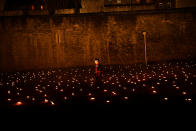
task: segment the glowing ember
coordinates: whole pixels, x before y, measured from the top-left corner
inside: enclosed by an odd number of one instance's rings
[[[11,101],[10,97],[9,99],[8,97],[8,101]]]
[[[125,100],[128,100],[128,97],[124,97]]]
[[[20,101],[19,101],[14,105],[18,106],[22,106],[24,104]]]
[[[106,103],[110,103],[109,99],[108,101],[107,99]]]
[[[155,90],[153,90],[153,93],[156,94],[158,92]]]
[[[185,101],[187,102],[191,102],[193,100],[190,98],[186,98]]]
[[[46,99],[45,98],[44,103],[48,103],[48,100]]]
[[[189,98],[189,99],[186,100],[191,101],[193,100]]]
[[[163,99],[166,101],[168,101],[168,98],[166,97]]]
[[[52,101],[50,101],[51,105],[54,106],[56,104]]]
[[[93,97],[91,97],[90,100],[93,101],[96,99]]]
[[[176,87],[177,91],[179,88],[180,87]]]
[[[184,91],[181,93],[184,95],[188,94]]]
[[[105,90],[104,88],[104,92],[107,92],[106,88]]]
[[[113,90],[112,93],[113,95],[117,95]]]

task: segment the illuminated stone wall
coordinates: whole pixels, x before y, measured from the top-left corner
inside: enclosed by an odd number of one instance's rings
[[[93,65],[94,58],[100,58],[103,64],[121,64],[144,63],[144,42],[142,32],[147,31],[147,53],[149,61],[161,61],[175,59],[184,59],[188,56],[195,57],[196,43],[195,45],[196,37],[196,15],[190,11],[186,12],[181,12],[171,11],[169,12],[164,12],[126,13],[116,13],[95,14],[47,16],[48,15],[38,16],[5,16],[0,18],[0,70],[2,71],[23,70],[56,67],[65,67],[81,65]]]
[[[94,12],[102,12],[104,7],[104,0],[81,0],[81,4],[82,8],[80,10],[81,13]]]
[[[176,8],[183,8],[192,7],[196,7],[196,1],[194,0],[176,0]]]

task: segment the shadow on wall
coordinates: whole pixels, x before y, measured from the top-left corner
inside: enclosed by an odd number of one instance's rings
[[[0,11],[3,11],[5,7],[5,4],[6,0],[0,0]]]

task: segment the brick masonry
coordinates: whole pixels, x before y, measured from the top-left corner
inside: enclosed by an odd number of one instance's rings
[[[196,16],[194,12],[190,11],[182,12],[184,11],[171,11],[169,12],[147,12],[139,13],[135,12],[117,13],[77,14],[79,15],[57,15],[49,16],[51,15],[17,16],[1,16],[0,21],[0,71],[10,71],[36,69],[44,68],[59,67],[81,66],[92,65],[94,64],[94,58],[99,58],[103,64],[123,64],[144,63],[144,38],[142,32],[147,31],[147,55],[149,61],[162,61],[176,59],[186,59],[187,57],[191,57],[195,58],[196,54],[195,52],[196,48],[195,39],[196,41]]]

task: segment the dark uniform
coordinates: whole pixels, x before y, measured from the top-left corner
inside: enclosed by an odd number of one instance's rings
[[[102,67],[99,63],[95,65],[95,71],[96,75],[95,73],[96,80],[96,83],[101,83],[102,78],[103,74]]]

